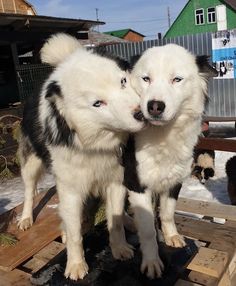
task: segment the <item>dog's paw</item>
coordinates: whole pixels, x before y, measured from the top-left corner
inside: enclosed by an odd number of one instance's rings
[[[122,243],[124,244],[111,245],[111,247],[112,253],[114,258],[118,260],[126,260],[130,259],[134,256],[133,247],[133,246],[127,243]]]
[[[84,261],[83,261],[79,263],[68,263],[67,261],[66,271],[65,269],[65,274],[64,274],[66,278],[69,278],[73,280],[83,279],[88,273],[88,268],[89,270],[87,263]]]
[[[33,218],[31,217],[27,217],[29,218],[21,218],[17,225],[20,230],[24,231],[28,229],[32,226],[33,222]]]
[[[182,236],[178,234],[175,235],[171,237],[166,237],[165,240],[166,244],[169,246],[177,248],[181,248],[185,246],[186,246],[186,244],[184,240],[183,236]]]
[[[164,266],[161,260],[158,255],[158,257],[159,258],[150,260],[146,259],[143,259],[141,266],[141,272],[144,273],[146,272],[146,276],[150,279],[158,278],[162,276],[162,271],[164,270]]]

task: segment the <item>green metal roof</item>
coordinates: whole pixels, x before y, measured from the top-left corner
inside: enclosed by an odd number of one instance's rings
[[[116,37],[122,38],[130,31],[131,31],[144,37],[144,35],[133,30],[128,28],[128,29],[117,30],[113,31],[104,32],[104,34],[108,34]]]

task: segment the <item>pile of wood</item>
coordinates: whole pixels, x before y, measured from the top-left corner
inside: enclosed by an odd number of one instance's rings
[[[236,206],[231,206],[180,198],[177,207],[176,221],[179,232],[189,239],[196,242],[199,248],[196,254],[179,270],[175,285],[216,285],[225,286],[236,285],[235,273],[236,269],[236,257],[235,253],[236,247]],[[19,231],[16,226],[19,217],[22,210],[22,204],[12,210],[5,213],[0,216],[0,222],[1,230],[10,233],[16,237],[18,241],[15,246],[0,246],[0,286],[16,285],[19,286],[31,285],[30,277],[51,261],[62,252],[65,251],[65,247],[60,240],[60,220],[57,214],[57,208],[58,200],[54,187],[46,193],[40,193],[35,199],[35,203],[34,214],[35,222],[31,229],[24,232]],[[226,219],[224,224],[214,223],[212,217]],[[206,216],[200,219],[189,216],[189,212]]]

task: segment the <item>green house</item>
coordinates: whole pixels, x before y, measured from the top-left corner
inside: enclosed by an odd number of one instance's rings
[[[223,25],[223,29],[231,29],[236,28],[236,0],[189,0],[169,29],[165,34],[165,38],[169,38],[179,36],[190,34],[194,34],[208,32],[215,32],[220,29],[220,25],[222,25],[222,21],[224,21]]]

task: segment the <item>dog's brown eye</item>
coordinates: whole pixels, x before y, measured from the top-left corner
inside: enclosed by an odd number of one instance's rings
[[[101,107],[99,106],[106,104],[102,101],[98,100],[92,105],[95,107]]]
[[[121,84],[122,88],[125,88],[125,86],[127,82],[126,78],[125,77],[121,79]]]
[[[181,77],[175,77],[172,81],[172,83],[179,82],[183,80],[183,78]]]
[[[146,76],[142,77],[142,79],[146,82],[150,82],[150,77]]]

